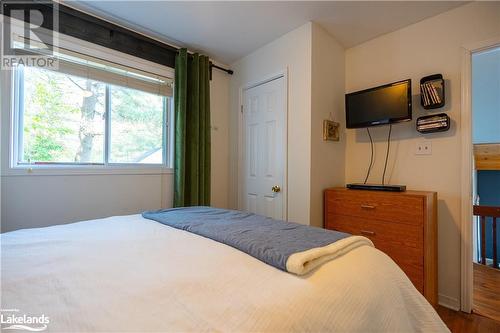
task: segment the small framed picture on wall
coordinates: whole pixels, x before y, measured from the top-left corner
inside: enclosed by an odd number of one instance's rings
[[[323,123],[323,140],[326,141],[339,141],[339,123],[335,122],[331,120],[324,120]]]

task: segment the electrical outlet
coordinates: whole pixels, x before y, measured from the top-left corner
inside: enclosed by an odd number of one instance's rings
[[[421,141],[416,144],[415,156],[416,155],[432,155],[432,145],[430,141]]]

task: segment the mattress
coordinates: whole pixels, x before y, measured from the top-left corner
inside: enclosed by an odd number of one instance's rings
[[[385,254],[370,246],[361,246],[323,265],[306,275],[298,276],[281,271],[227,245],[146,219],[139,215],[113,217],[44,228],[22,230],[1,234],[1,306],[3,315],[44,316],[48,323],[28,326],[46,327],[48,332],[111,332],[115,331],[158,332],[422,332],[449,332],[432,307],[414,287],[397,265]],[[2,324],[5,329],[9,324]]]

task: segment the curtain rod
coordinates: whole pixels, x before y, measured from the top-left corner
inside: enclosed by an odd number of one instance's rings
[[[118,26],[122,28],[138,34],[150,39],[156,40],[158,43],[164,44],[177,51],[181,49],[174,45],[169,44],[159,39],[137,31],[130,29],[123,25],[118,24],[103,18],[98,17],[93,14],[67,4],[66,5],[62,5],[59,0],[53,0],[56,4],[57,2],[60,7],[61,5],[74,10],[81,13],[91,16],[99,20],[104,21],[112,25]],[[234,75],[234,70],[224,68],[214,64],[210,60],[210,72],[214,68],[218,69],[225,72],[229,75]],[[188,55],[192,55],[193,52],[188,50]],[[210,77],[211,79],[211,72]]]
[[[150,61],[175,69],[175,57],[179,48],[119,25],[110,22],[75,8],[53,1],[48,3],[36,2],[39,6],[37,9],[43,12],[48,17],[52,17],[54,9],[58,9],[59,27],[58,32],[76,38]],[[232,70],[220,67],[211,63],[209,67],[210,69],[210,78],[212,67],[223,71],[230,75],[234,74]],[[41,27],[51,30],[53,29],[49,20],[44,20]],[[4,11],[4,5],[0,9],[0,13],[10,17],[10,10]],[[54,8],[54,4],[58,6]]]
[[[180,49],[180,48],[173,45],[168,44],[163,41],[154,38],[147,35],[130,29],[125,26],[121,25],[121,26],[117,24],[99,17],[95,16],[92,14],[88,13],[70,6],[64,6],[72,9],[78,12],[95,17],[96,19],[107,22],[112,25],[121,27],[122,28],[130,31],[137,34],[142,35],[147,38],[155,40],[160,43],[166,45],[171,48],[177,51],[177,53]],[[214,64],[210,61],[209,69],[210,73],[210,81],[212,78],[212,68],[215,68],[228,74],[229,75],[233,75],[234,71],[233,70],[224,68]],[[53,0],[53,1],[58,3],[60,5],[59,6],[63,5],[57,0]],[[193,55],[191,54],[193,53],[188,50],[188,55]]]
[[[222,67],[215,65],[212,63],[210,63],[210,68],[215,68],[225,72],[230,75],[233,75],[234,71],[230,69],[226,69]]]

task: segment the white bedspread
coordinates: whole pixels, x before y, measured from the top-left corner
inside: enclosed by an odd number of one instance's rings
[[[49,317],[48,331],[57,332],[163,331],[228,332],[293,332],[449,332],[436,313],[391,259],[381,252],[368,246],[362,246],[323,265],[309,274],[300,277],[269,266],[248,255],[223,244],[134,215],[81,222],[68,225],[18,231],[1,234],[1,298],[2,309],[19,309],[19,314],[44,315]]]

